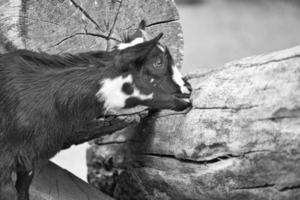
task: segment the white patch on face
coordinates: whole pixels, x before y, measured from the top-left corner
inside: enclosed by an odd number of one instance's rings
[[[137,98],[141,100],[153,99],[153,93],[152,93],[148,95],[142,94],[135,86],[133,93],[130,95],[126,94],[122,91],[122,87],[124,83],[133,83],[132,75],[128,75],[127,77],[123,77],[121,76],[111,79],[106,79],[100,82],[101,87],[97,93],[96,94],[97,99],[101,102],[104,102],[104,107],[106,111],[111,110],[119,110],[124,108],[125,106],[126,100],[131,97]]]
[[[139,38],[135,38],[134,40],[128,43],[121,43],[116,47],[120,50],[121,50],[125,49],[129,47],[131,47],[144,42],[145,41],[144,38],[140,37]]]
[[[176,66],[172,66],[173,73],[172,77],[174,81],[180,88],[181,92],[185,94],[189,94],[190,92],[186,86],[183,85],[185,85],[185,81],[184,83],[182,75]]]

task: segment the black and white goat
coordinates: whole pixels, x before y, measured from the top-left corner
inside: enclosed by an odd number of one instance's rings
[[[75,130],[96,117],[103,115],[106,111],[130,108],[140,105],[158,109],[165,109],[182,110],[190,106],[189,97],[191,90],[190,85],[184,80],[174,64],[169,49],[159,43],[162,33],[150,41],[144,29],[145,25],[141,23],[140,28],[128,42],[119,44],[114,50],[108,52],[102,51],[82,53],[74,55],[51,55],[22,50],[0,55],[0,200],[29,200],[29,186],[32,180],[36,166],[52,157],[61,149],[64,142]],[[18,176],[15,184],[12,179],[13,172]]]

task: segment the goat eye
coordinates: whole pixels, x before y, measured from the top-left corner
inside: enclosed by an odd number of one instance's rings
[[[161,59],[157,59],[153,64],[153,66],[155,69],[159,69],[162,65],[162,63]]]

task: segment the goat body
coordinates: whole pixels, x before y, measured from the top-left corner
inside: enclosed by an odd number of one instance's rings
[[[95,96],[100,86],[100,79],[107,78],[114,73],[111,69],[103,66],[109,66],[109,58],[111,58],[113,53],[105,52],[99,52],[80,54],[76,56],[58,56],[36,53],[24,50],[20,50],[12,53],[5,54],[0,56],[0,165],[0,186],[10,181],[12,171],[32,171],[39,161],[47,160],[56,154],[61,148],[64,142],[73,132],[73,131],[102,113],[103,103],[98,101]],[[0,187],[0,198],[5,189],[9,190],[12,188]],[[95,62],[95,56],[102,57],[101,62]]]
[[[105,114],[107,110],[111,111],[130,108],[140,105],[158,109],[164,109],[183,110],[191,105],[190,101],[184,98],[189,97],[191,90],[190,85],[184,79],[173,63],[171,55],[167,48],[158,43],[162,33],[153,39],[148,41],[141,38],[134,39],[126,45],[122,44],[117,48],[110,52],[101,51],[61,56],[22,50],[0,55],[0,200],[29,200],[29,186],[33,177],[34,168],[41,162],[46,161],[57,153],[70,136],[88,122],[97,117]],[[18,176],[14,186],[11,175],[14,171]]]

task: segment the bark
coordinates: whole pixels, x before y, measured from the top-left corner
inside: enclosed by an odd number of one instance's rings
[[[181,113],[166,111],[153,113],[140,124],[124,131],[104,138],[95,140],[88,151],[89,181],[111,195],[119,199],[161,199],[165,200],[174,199],[220,200],[224,199],[263,200],[291,200],[300,199],[300,81],[300,46],[294,48],[265,55],[251,57],[229,63],[223,67],[205,74],[194,73],[187,76],[194,87],[192,96],[193,106],[191,110]]]
[[[41,51],[53,54],[72,53],[99,50],[109,50],[127,34],[133,33],[142,19],[146,20],[147,24],[147,31],[154,36],[160,32],[164,32],[164,37],[161,42],[168,46],[175,59],[176,64],[180,67],[183,55],[183,38],[181,26],[178,21],[179,18],[177,10],[173,1],[165,0],[140,1],[132,0],[52,0],[0,0],[0,54],[17,49],[27,49],[35,51]],[[34,192],[33,196],[42,196],[35,198],[42,199],[110,199],[103,194],[99,194],[90,196],[91,189],[86,186],[82,183],[78,183],[78,187],[71,184],[68,173],[54,167],[61,175],[53,177],[52,173],[42,170],[38,177],[33,184]],[[67,148],[74,144],[79,144],[104,135],[111,134],[116,131],[137,123],[147,113],[143,110],[139,109],[130,112],[113,114],[104,118],[92,121],[80,130],[76,130],[73,136],[66,141],[64,148]],[[52,168],[52,164],[48,164],[45,168]],[[86,188],[81,190],[82,186]],[[65,183],[58,185],[61,182]]]

